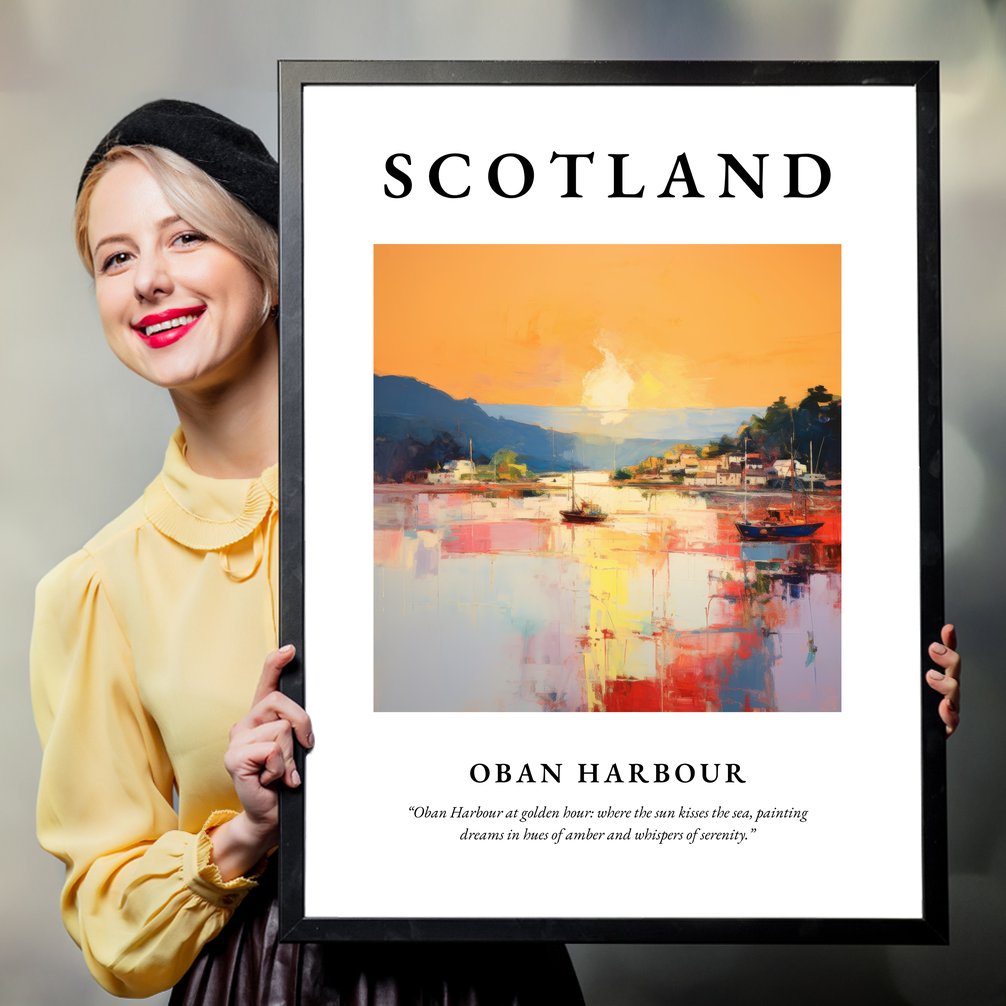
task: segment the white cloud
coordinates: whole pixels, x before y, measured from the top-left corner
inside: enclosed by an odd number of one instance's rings
[[[628,372],[609,349],[598,338],[593,345],[602,353],[603,359],[601,363],[586,374],[583,379],[583,390],[582,403],[584,407],[602,411],[601,425],[618,424],[624,421],[627,415],[629,398],[635,383]]]

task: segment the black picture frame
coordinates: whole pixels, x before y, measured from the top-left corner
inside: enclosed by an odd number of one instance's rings
[[[941,438],[939,149],[939,74],[936,62],[426,62],[281,61],[279,68],[281,194],[280,227],[281,448],[281,560],[280,641],[298,646],[298,656],[283,675],[282,690],[310,710],[309,653],[304,646],[304,570],[304,493],[302,97],[305,86],[375,85],[519,87],[523,85],[694,85],[766,88],[798,86],[911,87],[915,91],[917,172],[919,481],[920,499],[921,638],[916,640],[921,704],[922,819],[918,825],[923,867],[921,917],[908,919],[798,918],[318,918],[305,915],[305,807],[311,796],[310,760],[301,749],[296,755],[304,785],[298,790],[282,790],[279,865],[281,933],[286,941],[525,941],[678,943],[937,944],[949,941],[944,730],[936,712],[939,698],[924,682],[928,642],[939,638],[944,609]]]

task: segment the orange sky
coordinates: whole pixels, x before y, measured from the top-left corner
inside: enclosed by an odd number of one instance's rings
[[[796,405],[811,385],[823,384],[832,393],[841,393],[840,326],[840,245],[376,245],[375,250],[375,374],[412,376],[459,398],[472,397],[480,402],[613,408],[676,408],[768,405],[781,394]]]

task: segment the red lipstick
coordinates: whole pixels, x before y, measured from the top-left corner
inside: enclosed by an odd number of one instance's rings
[[[135,333],[151,348],[161,348],[178,341],[192,329],[206,309],[201,305],[184,308],[176,308],[145,316],[132,326]],[[182,319],[190,319],[182,324],[177,323]]]

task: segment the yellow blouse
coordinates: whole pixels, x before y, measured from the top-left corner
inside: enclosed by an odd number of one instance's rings
[[[83,951],[89,969],[103,988],[119,996],[144,997],[171,987],[183,976],[204,944],[217,935],[255,881],[242,877],[225,883],[209,858],[211,846],[205,831],[241,810],[223,761],[230,727],[248,712],[265,655],[276,646],[278,585],[277,526],[278,468],[272,467],[255,480],[218,480],[194,474],[185,461],[181,430],[171,438],[163,469],[138,502],[45,577],[38,586],[31,654],[32,695],[36,722],[44,750],[37,814],[39,843],[67,865],[61,903],[65,926]]]

